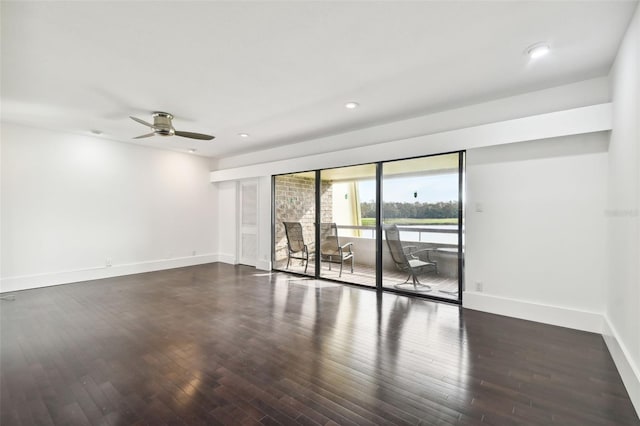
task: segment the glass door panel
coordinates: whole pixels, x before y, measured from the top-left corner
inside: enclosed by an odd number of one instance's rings
[[[386,288],[458,301],[460,288],[459,265],[463,248],[458,244],[461,230],[459,207],[461,201],[460,186],[460,153],[449,154],[383,163],[382,178],[382,219],[383,239],[382,286]]]
[[[376,228],[375,217],[376,195],[376,164],[366,164],[357,166],[345,167],[322,170],[320,174],[321,183],[320,204],[320,258],[321,262],[320,277],[373,287],[376,287]]]
[[[273,263],[275,269],[315,276],[315,241],[316,187],[315,171],[274,176],[274,232]]]

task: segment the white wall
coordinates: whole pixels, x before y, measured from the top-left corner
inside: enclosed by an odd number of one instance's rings
[[[271,258],[272,244],[271,240],[272,214],[272,203],[271,180],[271,176],[263,176],[258,179],[258,220],[259,224],[258,247],[258,262],[256,266],[258,269],[271,270],[272,265]],[[262,234],[260,230],[266,230]]]
[[[341,224],[354,224],[354,207],[355,203],[354,198],[353,183],[349,182],[332,182],[332,218],[334,223]],[[356,230],[341,230],[340,235],[343,236],[356,236],[358,231]]]
[[[640,258],[640,229],[638,222],[640,203],[640,10],[638,7],[620,48],[611,72],[613,108],[613,128],[609,149],[608,204],[606,208],[608,240],[608,258],[609,268],[607,278],[605,339],[636,408],[640,413],[640,276],[639,272]]]
[[[238,248],[237,244],[238,194],[237,182],[233,181],[229,181],[216,184],[218,194],[217,203],[217,211],[218,221],[216,229],[218,230],[217,239],[219,250],[219,260],[227,263],[234,264],[238,263],[237,252]]]
[[[96,137],[53,132],[2,123],[1,212],[1,290],[6,291],[213,261],[218,250],[214,235],[217,222],[215,186],[208,182],[210,164],[209,159],[188,154],[153,149],[106,140]],[[107,258],[114,266],[106,267]]]
[[[463,298],[467,306],[528,319],[539,320],[537,312],[530,312],[520,306],[513,312],[504,311],[505,305],[516,306],[521,302],[562,309],[563,313],[558,322],[548,317],[546,322],[592,331],[600,331],[606,268],[606,243],[604,211],[606,191],[608,132],[596,133],[468,150],[467,154],[466,233],[466,291]],[[477,287],[478,282],[482,283],[482,293]]]

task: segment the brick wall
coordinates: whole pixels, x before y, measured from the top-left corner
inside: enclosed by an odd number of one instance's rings
[[[286,248],[286,236],[283,222],[300,222],[303,228],[304,238],[312,257],[315,247],[314,241],[315,237],[315,179],[305,177],[295,174],[276,176],[275,181],[275,257],[276,261],[286,259],[287,255]],[[321,222],[332,222],[332,183],[328,181],[321,181]]]

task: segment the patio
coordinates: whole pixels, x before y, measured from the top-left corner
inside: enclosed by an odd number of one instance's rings
[[[347,283],[375,287],[376,277],[375,268],[356,263],[354,266],[354,272],[350,273],[350,264],[345,264],[341,277],[339,277],[339,265],[333,264],[330,271],[327,263],[323,263],[321,267],[320,278],[335,280]],[[456,300],[458,299],[458,279],[440,274],[428,273],[419,277],[421,283],[431,286],[431,291],[427,292],[416,292],[420,294],[428,294],[432,296]],[[403,283],[407,278],[407,274],[400,271],[389,268],[383,268],[383,287],[388,288],[394,288],[395,285]],[[298,260],[292,260],[288,269],[286,268],[287,260],[286,259],[275,262],[274,268],[278,270],[304,274],[305,266]],[[307,275],[312,276],[315,268],[315,261],[310,259],[307,271]],[[404,289],[409,289],[412,287],[408,286]]]

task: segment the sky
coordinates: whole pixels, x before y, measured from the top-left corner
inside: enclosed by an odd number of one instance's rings
[[[458,173],[451,174],[413,177],[387,178],[383,179],[383,197],[385,202],[408,202],[412,203],[417,202],[425,202],[454,201],[458,199]],[[360,202],[367,202],[375,200],[375,180],[368,180],[366,181],[359,181]],[[417,197],[414,199],[414,192],[417,192]]]

